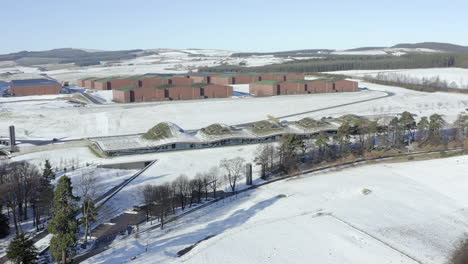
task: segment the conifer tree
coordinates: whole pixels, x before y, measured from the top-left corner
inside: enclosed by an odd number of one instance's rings
[[[0,204],[0,238],[3,238],[9,235],[10,231],[9,233],[10,228],[9,225],[9,221],[7,217],[2,212],[2,207]]]
[[[69,177],[65,175],[60,178],[57,186],[54,192],[54,198],[53,202],[54,212],[53,217],[48,226],[48,230],[53,236],[50,243],[50,249],[52,256],[56,262],[64,264],[71,263],[71,257],[75,254],[76,235],[78,227],[78,224],[76,220],[77,212],[77,207],[76,203],[78,198],[73,195],[71,181]]]
[[[82,210],[82,215],[81,221],[84,226],[85,230],[85,236],[84,241],[86,245],[89,231],[89,228],[92,223],[96,221],[97,211],[95,204],[92,198],[88,196],[84,198],[84,199],[81,210]]]
[[[7,250],[7,258],[11,261],[15,263],[20,263],[24,264],[35,263],[37,258],[37,250],[34,245],[34,242],[22,233],[16,235],[11,242]]]
[[[43,176],[44,178],[50,180],[48,181],[54,180],[56,175],[55,174],[53,171],[52,167],[49,161],[50,160],[45,160],[45,163],[43,171]]]

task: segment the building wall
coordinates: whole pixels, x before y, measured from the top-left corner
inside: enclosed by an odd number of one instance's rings
[[[136,85],[134,84],[139,82],[137,81],[133,81],[129,79],[115,79],[110,81],[111,87],[107,87],[107,89],[116,89],[133,85]]]
[[[279,81],[281,82],[286,81],[286,75],[282,75],[268,74],[262,74],[261,77],[262,77],[262,81],[268,80],[275,81]]]
[[[130,101],[130,91],[112,90],[113,96],[113,101],[123,103],[129,103]]]
[[[152,88],[155,86],[168,84],[169,82],[169,80],[167,79],[161,79],[158,77],[153,77],[155,78],[150,78],[142,79],[142,88]]]
[[[76,85],[79,87],[85,87],[85,81],[80,79],[79,78],[76,82]]]
[[[135,98],[135,102],[140,102],[159,101],[167,100],[169,99],[165,97],[165,89],[153,88],[136,88],[135,90],[134,88]]]
[[[249,85],[249,92],[254,95],[259,97],[266,96],[270,96],[277,95],[277,84],[273,85],[269,85],[252,83],[252,84]]]
[[[62,88],[62,86],[58,84],[59,85],[51,85],[31,86],[21,86],[19,87],[11,86],[11,91],[16,95],[30,96],[31,95],[42,95],[55,94],[59,94],[59,92]]]
[[[190,76],[190,79],[192,79],[194,83],[208,83],[208,76],[192,76],[194,75]]]
[[[167,89],[168,91],[169,98],[172,100],[182,100],[199,99],[201,98],[200,94],[200,90],[202,90],[198,87],[182,86],[175,86]]]
[[[287,73],[286,75],[286,79],[289,80],[304,80],[305,78],[305,74],[301,73]]]
[[[233,84],[233,79],[236,76],[230,77],[212,76],[211,79],[211,83],[214,84],[225,85],[229,85]]]
[[[192,79],[185,77],[173,77],[172,79],[171,77],[169,83],[177,86],[190,85],[194,83],[193,79]]]
[[[224,98],[231,97],[233,93],[233,89],[231,86],[219,85],[214,84],[212,85],[208,85],[201,88],[201,91],[203,91],[203,96],[206,98]]]
[[[108,86],[107,84],[109,83],[105,82],[96,82],[98,81],[94,82],[94,89],[101,90],[108,90]]]
[[[307,83],[307,90],[311,93],[323,93],[332,92],[332,84],[331,82],[317,81],[312,81]]]
[[[335,87],[338,93],[339,92],[353,92],[357,91],[358,87],[358,82],[351,81],[345,80],[335,81]]]
[[[250,76],[243,74],[238,74],[235,78],[235,84],[249,84],[257,81],[256,78],[251,78],[256,76]]]
[[[309,92],[305,89],[306,85],[304,83],[290,82],[284,82],[279,84],[280,86],[280,93],[281,95],[294,94],[305,94]]]
[[[92,80],[85,80],[84,83],[83,87],[91,89],[94,89],[94,81]]]

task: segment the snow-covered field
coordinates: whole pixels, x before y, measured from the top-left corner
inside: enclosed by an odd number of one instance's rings
[[[137,171],[133,170],[95,169],[97,165],[121,163],[136,161],[142,161],[157,160],[157,162],[127,186],[119,193],[108,202],[108,206],[112,208],[115,216],[120,214],[132,207],[141,203],[142,199],[140,190],[146,184],[150,184],[157,185],[172,181],[181,174],[186,174],[189,178],[193,178],[198,173],[202,173],[207,171],[214,166],[218,166],[221,160],[225,158],[229,159],[240,156],[253,165],[258,145],[247,145],[238,147],[230,147],[161,153],[127,156],[103,159],[95,156],[88,148],[82,147],[44,151],[12,157],[14,161],[29,161],[42,168],[46,159],[48,159],[53,167],[58,167],[62,175],[64,166],[68,169],[66,174],[71,177],[74,186],[79,186],[79,181],[82,174],[92,174],[96,176],[100,192],[99,190],[96,196],[121,183],[124,179],[128,178]],[[259,169],[255,164],[252,171],[258,174]],[[77,169],[73,171],[70,170],[73,165]]]
[[[454,83],[459,87],[468,87],[468,69],[456,68],[432,68],[428,69],[408,69],[386,70],[358,70],[344,71],[328,72],[331,74],[341,74],[353,76],[357,77],[370,76],[376,77],[379,74],[396,74],[400,76],[408,76],[414,78],[420,79],[433,80],[439,77],[441,81],[445,81],[449,84]]]
[[[159,230],[144,234],[138,240],[133,237],[114,242],[110,250],[88,260],[87,263],[125,263],[135,256],[134,263],[266,263],[302,263],[306,260],[316,263],[416,263],[444,263],[454,247],[466,232],[468,197],[466,190],[468,179],[465,174],[468,169],[468,156],[444,159],[414,162],[371,165],[340,171],[308,175],[291,180],[279,182],[259,188],[232,201],[211,206],[167,226],[163,233]],[[215,236],[198,245],[183,257],[178,258],[175,253],[209,236]],[[363,194],[364,189],[371,190],[368,195]],[[281,194],[287,197],[278,198]],[[146,243],[149,249],[145,252]]]
[[[16,125],[18,138],[60,138],[64,137],[73,138],[92,137],[138,133],[143,133],[158,123],[168,121],[176,124],[185,129],[198,129],[214,123],[236,124],[266,119],[268,115],[279,116],[291,114],[368,99],[385,95],[381,92],[369,91],[354,93],[319,94],[303,95],[280,96],[265,98],[237,98],[215,99],[130,104],[116,104],[75,108],[44,109],[24,110],[20,109],[0,112],[0,136],[8,136],[8,125]]]
[[[211,66],[215,66],[223,64],[233,65],[237,65],[241,64],[249,67],[260,66],[291,61],[296,58],[289,58],[275,57],[271,55],[243,57],[230,57],[233,51],[209,49],[185,49],[181,50],[173,49],[156,49],[157,54],[144,56],[118,62],[105,62],[100,65],[85,67],[71,67],[68,65],[65,69],[47,70],[41,71],[36,67],[24,67],[18,66],[12,67],[0,68],[0,74],[8,72],[14,74],[0,76],[0,80],[35,78],[41,77],[41,74],[45,74],[60,81],[68,81],[73,82],[78,78],[94,76],[96,77],[114,75],[133,75],[151,73],[185,73],[189,71],[196,71],[198,67]]]
[[[77,108],[73,107],[50,109],[23,107],[0,112],[0,136],[8,136],[8,125],[16,125],[18,138],[75,138],[142,133],[160,122],[168,121],[176,124],[185,129],[198,129],[214,123],[236,124],[266,119],[268,115],[280,116],[298,113],[382,96],[384,92],[391,92],[395,96],[353,105],[345,106],[289,118],[290,122],[306,116],[317,118],[328,116],[339,116],[352,113],[362,115],[396,114],[405,111],[410,111],[420,116],[435,113],[443,114],[448,121],[453,121],[459,113],[465,111],[468,106],[468,95],[448,93],[424,93],[396,87],[385,86],[361,82],[359,87],[366,87],[375,91],[364,91],[353,93],[320,94],[280,96],[264,98],[236,98],[130,104],[115,104]]]
[[[330,54],[339,55],[390,55],[399,56],[410,53],[429,53],[442,52],[440,51],[431,49],[421,48],[367,48],[369,49],[353,50],[347,50],[335,51]]]

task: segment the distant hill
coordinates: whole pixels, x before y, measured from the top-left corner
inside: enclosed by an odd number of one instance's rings
[[[357,48],[345,50],[348,51],[358,51],[373,50],[377,50],[384,49],[387,47],[360,47],[362,48]]]
[[[44,51],[23,51],[2,55],[0,55],[0,61],[16,61],[18,64],[26,66],[50,63],[74,63],[80,66],[96,65],[103,61],[129,59],[137,57],[137,53],[144,52],[140,49],[115,51],[86,51],[82,49],[64,48],[59,49],[55,49]],[[145,54],[151,54],[150,52]]]
[[[422,42],[424,43],[406,44],[400,44],[390,47],[393,48],[399,48],[420,49],[428,49],[437,50],[445,52],[458,53],[468,53],[468,47],[466,46],[457,45],[448,43],[428,42]]]
[[[325,49],[306,49],[302,50],[281,51],[277,52],[248,52],[234,53],[230,56],[235,57],[260,56],[271,55],[279,57],[289,56],[300,57],[305,57],[316,56],[325,54],[329,54],[329,53],[334,51],[335,50]]]

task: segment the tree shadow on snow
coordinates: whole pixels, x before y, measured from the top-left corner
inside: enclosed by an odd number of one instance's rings
[[[218,235],[228,230],[239,226],[247,221],[258,213],[274,204],[279,198],[273,196],[272,198],[265,200],[254,205],[247,209],[239,209],[227,217],[221,220],[210,223],[205,227],[189,233],[180,235],[177,236],[159,240],[151,243],[150,250],[153,252],[165,252],[169,256],[173,257],[177,256],[176,252],[170,252],[166,249],[173,248],[180,250],[182,246],[184,248],[189,245],[194,244],[207,237],[210,237]]]

